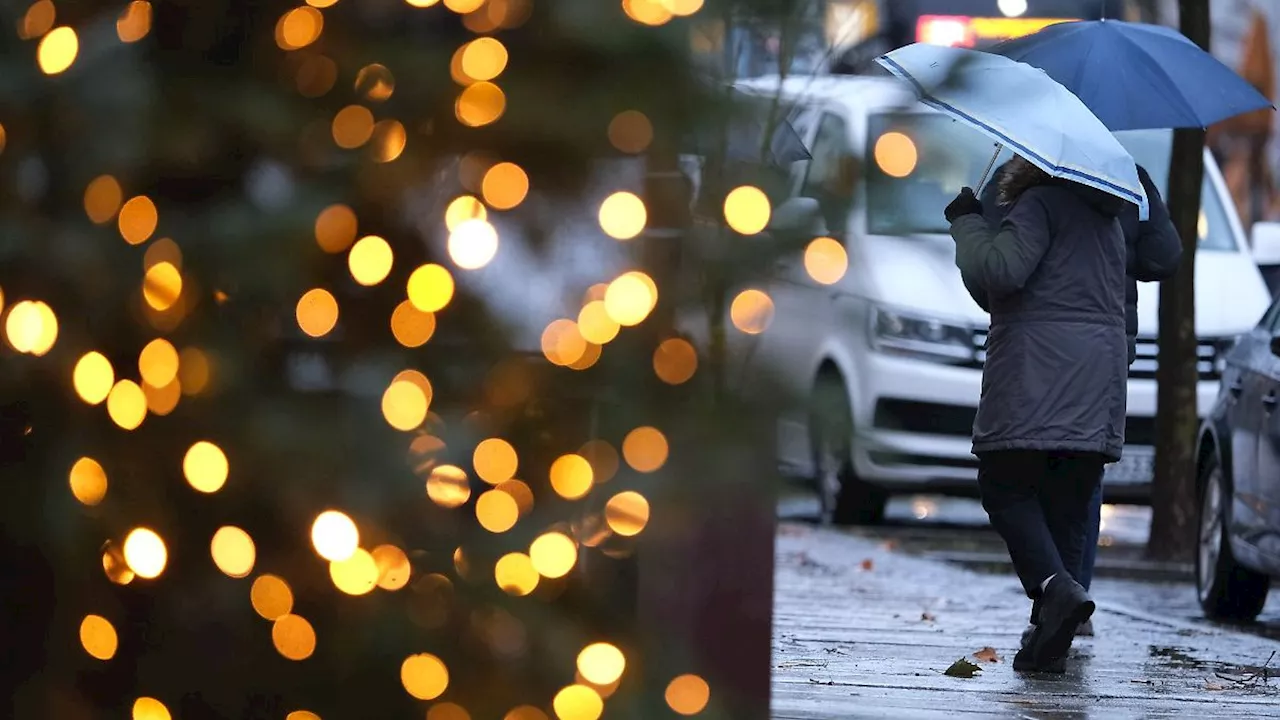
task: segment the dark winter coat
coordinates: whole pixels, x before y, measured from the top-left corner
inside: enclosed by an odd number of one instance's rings
[[[1016,449],[1099,453],[1114,461],[1121,457],[1126,409],[1127,349],[1125,330],[1125,241],[1118,216],[1124,211],[1125,201],[1081,185],[1051,178],[1019,159],[1018,169],[1004,173],[999,183],[1008,213],[996,232],[982,215],[971,214],[956,218],[950,229],[956,244],[956,263],[971,294],[986,298],[991,318],[980,400],[974,425],[973,452]]]
[[[1135,360],[1138,326],[1137,302],[1138,296],[1137,281],[1150,282],[1170,279],[1176,271],[1182,255],[1181,242],[1172,224],[1167,207],[1146,170],[1138,165],[1138,174],[1146,192],[1150,207],[1149,221],[1139,222],[1137,206],[1126,203],[1120,218],[1125,237],[1127,278],[1125,296],[1125,316],[1129,364]],[[981,198],[986,218],[993,228],[998,228],[1008,210],[1008,206],[999,204],[999,184],[998,180],[985,185]],[[1001,177],[1010,166],[1008,162],[997,171],[997,178]],[[975,301],[986,310],[985,297],[974,296]]]

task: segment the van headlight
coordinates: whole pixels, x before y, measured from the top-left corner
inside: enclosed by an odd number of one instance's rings
[[[946,363],[965,363],[973,360],[975,356],[973,329],[940,320],[883,308],[874,308],[871,316],[870,337],[872,347],[879,351]]]

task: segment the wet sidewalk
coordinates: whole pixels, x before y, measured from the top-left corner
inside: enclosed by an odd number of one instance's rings
[[[1066,676],[1018,676],[1010,666],[1030,606],[1013,577],[976,573],[937,561],[910,556],[873,539],[796,523],[783,523],[779,528],[774,618],[773,717],[786,719],[996,717],[1021,718],[1255,718],[1280,714],[1280,642],[1179,617],[1178,613],[1152,614],[1151,602],[1133,602],[1145,590],[1142,582],[1099,583],[1095,589],[1097,637],[1077,640]],[[960,657],[975,663],[982,671],[968,680],[943,674]]]

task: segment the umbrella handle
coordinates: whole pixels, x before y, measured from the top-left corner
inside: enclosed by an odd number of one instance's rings
[[[980,194],[988,178],[997,159],[1004,148],[1003,143],[997,143],[995,150],[982,175],[975,189],[976,193]]]

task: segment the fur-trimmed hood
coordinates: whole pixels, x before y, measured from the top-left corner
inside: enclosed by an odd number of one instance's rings
[[[1001,206],[1010,206],[1029,188],[1040,185],[1054,185],[1069,189],[1103,216],[1116,217],[1123,213],[1127,204],[1123,199],[1088,186],[1060,178],[1054,178],[1029,161],[1016,155],[999,168],[994,182],[998,190],[998,201]]]

